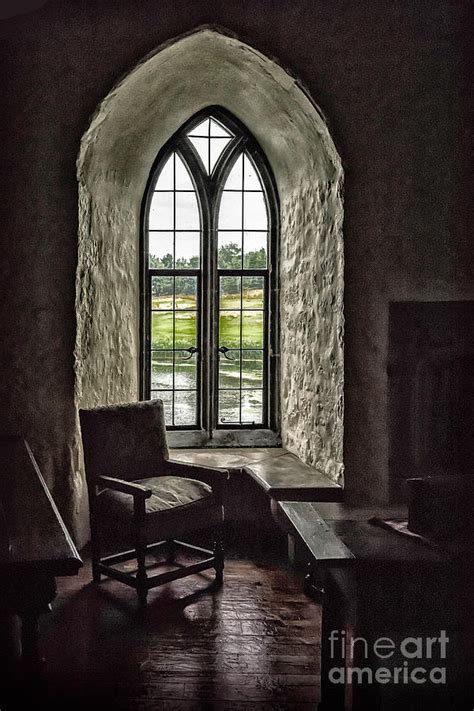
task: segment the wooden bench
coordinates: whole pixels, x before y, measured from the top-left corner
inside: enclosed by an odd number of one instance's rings
[[[469,671],[459,643],[459,631],[465,622],[460,613],[462,593],[457,584],[457,561],[440,547],[436,549],[370,523],[371,517],[390,518],[406,515],[406,510],[398,508],[384,508],[362,509],[345,505],[287,501],[277,503],[283,530],[292,533],[306,550],[309,558],[309,568],[305,588],[310,595],[323,604],[321,643],[321,696],[320,711],[353,711],[370,708],[376,710],[400,708],[417,701],[417,708],[461,708],[458,702],[462,687],[462,674],[467,680]],[[447,630],[450,641],[447,659],[406,657],[395,647],[405,638],[438,639],[441,630]],[[422,688],[408,677],[406,683],[400,684],[390,676],[397,667],[407,666],[407,672],[420,665],[428,669],[447,665],[447,684],[440,686],[431,682],[427,671],[427,682]],[[394,656],[373,653],[377,640],[393,640]],[[376,673],[379,668],[386,680],[379,683]],[[350,673],[364,668],[363,679]],[[455,673],[460,668],[462,672],[457,681]],[[397,706],[390,703],[397,695]]]
[[[328,478],[316,469],[304,463],[297,457],[283,448],[234,448],[230,449],[170,449],[170,457],[176,461],[226,469],[235,474],[244,473],[253,481],[274,501],[285,499],[295,501],[342,501],[342,487]]]

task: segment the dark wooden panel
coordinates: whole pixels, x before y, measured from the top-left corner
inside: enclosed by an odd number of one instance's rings
[[[256,463],[252,463],[246,466],[245,470],[264,490],[270,496],[279,500],[328,501],[339,501],[342,497],[342,487],[329,479],[322,473],[316,469],[300,461],[297,457],[290,453],[286,453],[282,456],[272,459],[266,459]]]
[[[318,563],[323,562],[329,563],[336,561],[342,562],[354,560],[354,556],[352,553],[319,514],[315,504],[308,502],[279,502],[279,507],[299,538],[307,547],[312,555]]]
[[[448,560],[447,555],[423,545],[418,542],[364,521],[341,521],[328,522],[332,532],[347,546],[358,561],[373,564],[380,562],[386,564],[390,563],[417,564],[439,564],[446,565]]]
[[[55,576],[75,574],[82,565],[82,561],[64,524],[27,443],[20,438],[0,438],[0,499],[4,512],[4,544],[0,548],[0,571],[14,574],[20,570],[37,571]]]

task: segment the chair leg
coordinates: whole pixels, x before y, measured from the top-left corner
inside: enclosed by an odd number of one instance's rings
[[[101,581],[101,573],[99,569],[98,568],[98,564],[94,562],[92,562],[92,579],[94,583],[100,583]]]
[[[167,541],[166,563],[173,563],[175,560],[176,547],[175,542],[173,539],[171,539]]]
[[[136,556],[138,567],[136,578],[137,584],[137,593],[140,605],[146,605],[148,592],[146,566],[146,546],[137,543],[136,548]]]
[[[91,547],[92,569],[92,578],[94,583],[99,583],[101,580],[101,573],[99,569],[100,557],[100,545],[99,540],[98,533],[92,530],[91,533]]]
[[[216,576],[215,577],[215,582],[220,585],[223,581],[224,561],[224,528],[222,524],[216,528],[215,537],[214,549],[215,565]]]

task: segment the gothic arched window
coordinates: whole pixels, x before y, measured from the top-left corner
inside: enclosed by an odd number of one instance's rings
[[[267,160],[255,140],[237,120],[218,107],[201,112],[183,126],[161,150],[151,173],[143,205],[142,334],[142,397],[163,399],[169,429],[203,430],[209,438],[218,430],[277,429],[277,379],[275,364],[277,349],[277,195]]]

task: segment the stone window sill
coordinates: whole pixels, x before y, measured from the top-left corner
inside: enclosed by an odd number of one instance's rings
[[[172,460],[201,466],[228,469],[231,474],[246,473],[270,497],[275,500],[306,501],[340,501],[342,497],[342,487],[328,478],[317,469],[306,464],[293,454],[281,447],[258,447],[240,448],[225,448],[170,449],[170,456]]]
[[[206,430],[169,430],[167,433],[168,447],[177,449],[198,447],[208,449],[246,447],[277,447],[281,446],[281,439],[278,433],[268,429],[241,429],[237,430],[225,429],[220,430],[214,430],[211,438]]]

